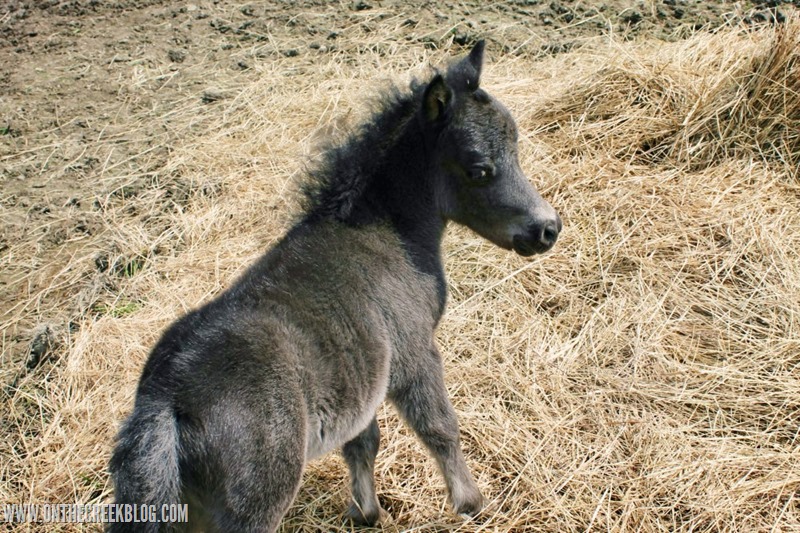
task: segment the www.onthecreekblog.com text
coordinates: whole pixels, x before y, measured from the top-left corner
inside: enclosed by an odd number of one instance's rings
[[[113,523],[117,522],[134,523],[184,523],[188,521],[188,504],[166,504],[162,506],[150,505],[122,504],[72,504],[6,503],[1,506],[3,521],[7,523]]]

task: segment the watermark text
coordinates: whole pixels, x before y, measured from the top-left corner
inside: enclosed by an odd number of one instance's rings
[[[145,505],[125,504],[53,504],[11,503],[0,505],[2,512],[1,518],[7,523],[113,523],[117,522],[132,523],[184,523],[188,521],[188,504]]]

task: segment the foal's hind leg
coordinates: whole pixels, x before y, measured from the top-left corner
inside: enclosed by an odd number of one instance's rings
[[[199,458],[208,461],[209,470],[198,472],[197,490],[205,490],[207,511],[212,523],[211,531],[222,533],[271,533],[275,531],[299,489],[305,460],[305,418],[300,395],[286,386],[281,394],[255,396],[245,382],[239,396],[219,399],[207,413],[204,423],[204,453]]]
[[[455,412],[448,397],[444,382],[441,358],[436,348],[432,347],[428,353],[422,355],[420,360],[414,360],[413,368],[404,368],[406,375],[404,380],[390,392],[390,397],[406,421],[413,429],[435,458],[444,476],[455,512],[472,516],[478,513],[483,507],[483,498],[469,471],[460,448],[458,423]]]
[[[375,491],[374,480],[374,465],[379,446],[380,434],[377,422],[374,417],[367,428],[355,438],[345,444],[342,451],[350,472],[353,501],[347,511],[347,516],[355,525],[373,525],[377,523],[380,517],[380,508]]]

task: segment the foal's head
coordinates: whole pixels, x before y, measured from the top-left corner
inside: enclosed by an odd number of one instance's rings
[[[445,75],[436,75],[425,89],[423,97],[422,118],[435,135],[439,209],[444,217],[465,225],[497,245],[526,256],[547,251],[553,246],[562,227],[560,217],[549,203],[542,198],[526,177],[519,165],[517,149],[518,133],[513,118],[505,107],[479,87],[483,58],[484,42],[480,41],[466,57],[450,66]]]

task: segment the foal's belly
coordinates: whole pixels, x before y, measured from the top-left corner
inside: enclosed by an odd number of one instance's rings
[[[329,414],[321,411],[312,412],[308,413],[308,427],[305,460],[310,461],[342,446],[354,438],[368,426],[386,395],[388,384],[388,376],[372,393],[365,404],[360,406],[354,405],[342,412]]]
[[[376,365],[382,367],[375,380],[362,390],[354,394],[349,399],[335,398],[328,402],[326,407],[316,406],[310,406],[307,418],[308,428],[306,439],[306,461],[312,460],[340,447],[354,438],[367,427],[386,396],[389,385],[389,359],[388,355],[375,361]],[[338,409],[331,406],[338,405]]]
[[[355,437],[366,428],[374,415],[374,412],[365,412],[361,416],[342,420],[340,424],[325,424],[319,417],[310,419],[309,424],[306,449],[306,462],[322,456],[335,449],[339,448]]]

